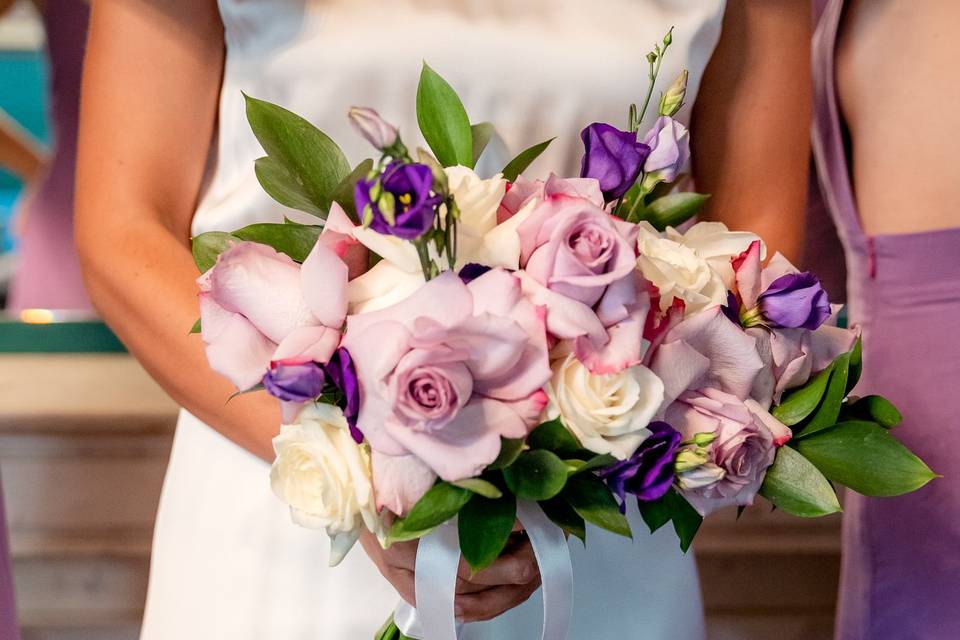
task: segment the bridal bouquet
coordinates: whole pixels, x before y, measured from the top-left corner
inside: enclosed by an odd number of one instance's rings
[[[935,474],[891,435],[901,416],[885,398],[851,396],[863,367],[857,330],[836,327],[836,312],[816,277],[767,252],[760,237],[713,222],[688,223],[707,196],[680,190],[689,156],[689,131],[673,117],[685,101],[686,72],[662,94],[653,128],[639,132],[670,35],[650,53],[650,84],[642,107],[631,106],[626,129],[595,122],[581,132],[584,149],[580,177],[531,179],[521,175],[551,141],[526,149],[492,178],[472,170],[494,132],[489,123],[472,124],[456,92],[426,64],[422,70],[416,104],[421,132],[430,150],[409,147],[398,131],[370,108],[352,108],[349,119],[376,150],[376,157],[352,168],[335,142],[305,120],[275,105],[247,97],[248,118],[267,155],[256,162],[256,174],[265,191],[282,204],[317,216],[317,224],[255,224],[235,231],[203,233],[192,240],[200,287],[201,332],[211,366],[245,392],[263,389],[281,402],[284,423],[276,440],[271,486],[301,526],[325,529],[332,542],[331,563],[339,562],[366,528],[387,545],[455,526],[454,543],[475,572],[493,563],[506,547],[520,510],[532,506],[554,530],[584,540],[588,524],[631,537],[625,510],[634,501],[651,531],[671,522],[685,551],[705,516],[723,507],[747,507],[760,495],[783,511],[806,518],[839,512],[834,483],[871,496],[895,496],[924,486]],[[405,637],[391,621],[379,638]]]

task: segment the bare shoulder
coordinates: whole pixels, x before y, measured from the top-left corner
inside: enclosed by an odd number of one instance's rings
[[[905,233],[960,226],[960,164],[955,161],[960,134],[960,36],[960,4],[954,0],[855,0],[849,2],[839,40],[837,75],[840,104],[853,138],[853,178],[862,220],[868,234]]]

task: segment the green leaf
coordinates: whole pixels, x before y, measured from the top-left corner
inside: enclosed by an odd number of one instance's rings
[[[263,185],[266,192],[283,204],[296,207],[323,217],[329,209],[334,189],[351,170],[344,154],[332,139],[301,117],[274,104],[245,95],[247,118],[254,133],[271,160],[264,163],[258,172],[258,180],[263,175],[268,176],[268,184]],[[269,182],[275,178],[280,182]]]
[[[872,423],[856,421],[850,421],[808,437],[797,439],[796,446],[799,452],[819,469],[828,479],[848,487],[866,496],[877,497],[901,495],[915,490],[923,486],[936,476],[925,463],[901,444],[884,428]]]
[[[404,521],[404,528],[408,531],[423,531],[428,530],[451,519],[471,498],[474,494],[470,491],[450,484],[446,482],[438,482],[413,506],[407,516],[393,523]]]
[[[570,478],[563,492],[562,496],[584,520],[604,529],[626,537],[631,537],[630,526],[625,516],[619,511],[619,507],[615,499],[606,486],[599,478],[591,474],[580,474]]]
[[[189,333],[192,334],[198,334],[202,332],[202,326],[201,321],[199,318],[194,324],[191,329]]]
[[[859,381],[862,371],[862,339],[859,335],[850,354],[850,367],[847,385],[847,394],[851,392]]]
[[[393,613],[391,613],[389,617],[380,629],[376,633],[373,640],[398,640],[400,632],[397,626],[396,626]]]
[[[672,520],[673,515],[665,495],[663,498],[653,501],[638,501],[639,511],[644,521],[649,528],[651,533],[655,532]],[[673,492],[672,488],[669,492]]]
[[[489,499],[475,494],[472,499],[460,510],[458,517],[458,529],[461,552],[474,573],[478,572],[489,566],[499,557],[507,543],[516,518],[516,500],[514,496],[505,495],[497,499]]]
[[[528,437],[528,443],[531,449],[544,449],[555,453],[560,456],[576,456],[581,449],[581,445],[577,440],[566,428],[560,419],[556,418],[540,425],[533,430]]]
[[[826,390],[832,368],[832,364],[813,377],[802,387],[791,392],[784,398],[782,402],[771,410],[772,415],[785,425],[790,426],[798,424],[810,415],[818,406]]]
[[[616,458],[610,454],[598,454],[589,459],[581,466],[579,466],[576,472],[581,473],[609,466],[617,462]]]
[[[493,470],[502,469],[511,465],[519,456],[524,451],[525,443],[522,438],[510,439],[501,437],[501,447],[500,452],[495,461],[488,466],[488,469]]]
[[[287,255],[296,262],[301,263],[305,260],[316,243],[322,229],[318,226],[302,225],[296,224],[258,223],[243,228],[233,232],[233,235],[242,240],[255,242],[270,246],[279,252]]]
[[[896,427],[902,420],[902,415],[893,403],[880,395],[869,395],[857,400],[844,409],[842,414],[860,418],[878,423],[882,427],[889,429]]]
[[[799,432],[802,435],[809,435],[830,427],[836,424],[846,393],[847,382],[849,369],[850,353],[845,353],[837,357],[832,363],[830,377],[826,391],[817,409],[807,423]]]
[[[676,491],[671,491],[664,497],[672,513],[673,526],[680,540],[681,549],[685,554],[689,549],[704,518]]]
[[[265,156],[255,160],[254,166],[257,179],[261,186],[268,195],[276,201],[285,206],[312,214],[324,220],[328,212],[315,204],[294,173],[289,170],[278,160],[269,156]]]
[[[460,99],[451,86],[424,62],[422,69],[416,98],[417,118],[423,136],[441,164],[446,167],[457,165],[473,167],[473,136],[468,116]]]
[[[366,178],[373,168],[374,163],[372,159],[367,159],[359,164],[345,177],[341,181],[334,190],[332,196],[332,201],[337,202],[354,222],[359,223],[360,221],[356,211],[354,196],[354,192],[356,184],[359,180]]]
[[[586,542],[586,536],[585,521],[570,505],[567,501],[560,497],[556,497],[549,500],[539,502],[539,505],[550,520],[566,532],[578,538],[585,544]]]
[[[193,258],[200,272],[204,273],[215,265],[218,255],[241,240],[230,233],[215,231],[203,233],[192,238],[192,252]]]
[[[663,231],[669,226],[676,227],[696,215],[710,196],[691,192],[671,194],[657,199],[648,204],[644,213],[644,218],[659,231]]]
[[[555,496],[563,489],[567,481],[567,466],[558,456],[549,451],[540,449],[522,453],[513,464],[503,470],[504,479],[512,492],[519,498],[531,500],[546,500]]]
[[[791,447],[779,447],[774,463],[768,470],[759,493],[783,511],[799,517],[818,517],[840,512],[841,508],[836,495],[829,481],[817,468],[802,455]]]
[[[523,151],[519,154],[506,165],[502,171],[504,178],[510,182],[514,182],[549,146],[556,138],[552,138],[532,146]]]
[[[495,132],[495,126],[488,122],[482,122],[471,126],[473,163],[469,167],[474,168],[480,157],[492,138]]]
[[[503,494],[501,490],[492,483],[486,480],[479,478],[471,478],[462,480],[451,482],[454,486],[462,488],[487,498],[494,499],[500,498]]]

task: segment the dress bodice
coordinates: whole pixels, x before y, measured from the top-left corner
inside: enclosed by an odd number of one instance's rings
[[[421,63],[424,59],[458,90],[473,122],[493,121],[508,148],[501,151],[503,159],[534,143],[559,135],[532,171],[575,173],[578,168],[581,127],[597,120],[623,125],[629,103],[641,100],[647,84],[646,52],[674,25],[674,39],[661,71],[661,89],[669,84],[683,66],[691,71],[687,104],[692,103],[704,69],[719,36],[724,0],[523,0],[391,0],[219,0],[228,48],[220,107],[219,133],[207,188],[194,221],[194,231],[235,228],[254,221],[277,220],[286,211],[263,194],[253,174],[253,160],[263,153],[246,124],[242,92],[280,104],[308,119],[336,140],[354,165],[373,151],[349,126],[345,115],[350,105],[372,106],[397,125],[409,146],[421,144],[414,111],[416,87]]]

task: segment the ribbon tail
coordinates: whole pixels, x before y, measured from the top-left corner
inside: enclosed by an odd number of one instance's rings
[[[536,503],[523,501],[517,507],[518,517],[530,540],[541,573],[544,616],[542,640],[566,640],[570,625],[573,603],[573,573],[568,544],[562,530],[549,520]]]

